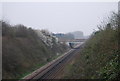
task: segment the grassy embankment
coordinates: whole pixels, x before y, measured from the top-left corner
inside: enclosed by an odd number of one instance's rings
[[[117,80],[119,78],[118,76],[120,72],[120,65],[118,63],[119,59],[118,58],[120,53],[119,46],[119,36],[117,35],[120,35],[119,27],[120,25],[120,17],[116,14],[114,13],[107,23],[103,25],[99,26],[99,30],[94,32],[89,39],[88,39],[78,55],[74,60],[73,58],[73,62],[66,66],[66,67],[64,71],[63,76],[62,78],[75,79],[101,79],[110,80],[112,79]]]
[[[67,47],[66,45],[58,43],[56,43],[54,38],[52,38],[52,48],[51,46],[47,46],[41,39],[33,29],[25,27],[26,26],[20,25],[12,26],[9,24],[5,22],[2,22],[2,60],[2,71],[3,79],[19,79],[25,76],[33,71],[38,68],[49,62],[59,56],[56,54],[60,53],[58,54],[60,55],[66,51]]]

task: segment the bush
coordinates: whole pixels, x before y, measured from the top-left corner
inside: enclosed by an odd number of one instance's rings
[[[120,32],[118,25],[119,27],[118,21],[120,21],[119,18],[120,17],[116,14],[114,12],[111,18],[108,23],[100,26],[98,31],[93,32],[93,33],[90,38],[86,41],[82,50],[80,51],[79,56],[76,57],[74,64],[73,64],[71,69],[65,74],[64,73],[65,77],[69,78],[90,79],[100,79],[111,80],[116,79],[116,81],[120,72],[120,65],[118,63],[119,59],[118,58],[120,51],[118,48],[119,46],[118,41],[119,43],[119,36],[118,36]],[[67,67],[66,69],[68,69]]]
[[[53,48],[51,48],[44,43],[38,35],[32,28],[28,28],[23,25],[19,25],[13,26],[10,25],[5,22],[2,22],[2,57],[3,61],[2,59],[3,77],[1,78],[6,79],[19,79],[29,73],[40,67],[45,64],[52,59],[57,56],[57,53],[61,54],[66,51],[67,47],[66,45],[58,44],[54,44]],[[62,48],[65,47],[65,49]]]

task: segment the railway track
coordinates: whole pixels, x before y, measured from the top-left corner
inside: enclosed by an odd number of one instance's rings
[[[46,66],[42,69],[38,71],[34,72],[34,74],[31,74],[31,75],[24,78],[25,81],[33,81],[34,78],[34,81],[40,80],[43,79],[57,79],[57,75],[61,72],[62,72],[62,71],[64,68],[67,63],[68,65],[68,61],[69,63],[71,59],[72,61],[72,57],[73,59],[75,55],[79,52],[81,45],[79,45],[74,49],[72,49],[64,55],[60,57]]]

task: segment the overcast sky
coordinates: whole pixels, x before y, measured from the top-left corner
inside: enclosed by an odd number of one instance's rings
[[[93,29],[97,29],[97,25],[99,25],[101,21],[103,21],[111,12],[112,11],[117,11],[118,9],[118,3],[116,2],[60,2],[62,3],[48,2],[44,3],[40,2],[39,3],[35,2],[16,2],[18,3],[12,2],[5,3],[4,2],[2,6],[3,12],[3,19],[7,21],[11,24],[15,25],[16,24],[22,24],[26,26],[31,27],[35,29],[47,29],[52,32],[59,33],[65,33],[75,31],[81,31],[85,34],[83,35],[88,35],[92,33],[93,31]]]

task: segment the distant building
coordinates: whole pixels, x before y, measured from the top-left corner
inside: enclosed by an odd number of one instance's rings
[[[84,37],[83,32],[81,31],[74,31],[76,32],[71,32],[71,34],[73,34],[75,39],[83,39]]]

